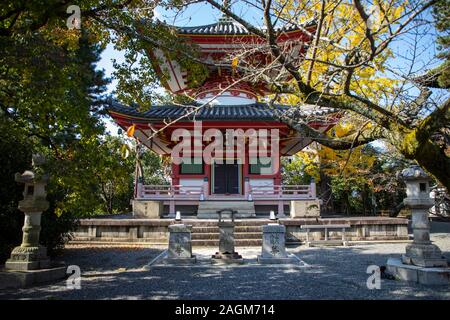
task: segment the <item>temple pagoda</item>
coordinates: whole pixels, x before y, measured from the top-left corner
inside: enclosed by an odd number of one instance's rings
[[[209,70],[205,82],[192,86],[188,82],[189,69],[183,69],[175,59],[160,49],[152,49],[148,54],[166,89],[175,94],[186,94],[196,101],[188,105],[165,105],[151,106],[145,113],[111,100],[108,110],[115,122],[126,131],[133,125],[133,137],[149,149],[164,157],[172,157],[171,185],[145,185],[141,179],[137,179],[133,204],[134,215],[152,218],[174,217],[176,211],[180,211],[183,216],[195,216],[199,218],[214,218],[219,209],[231,209],[238,212],[238,217],[254,217],[261,214],[268,216],[270,211],[276,211],[281,218],[289,210],[292,217],[319,214],[319,203],[316,194],[314,181],[307,185],[294,186],[282,184],[281,177],[280,157],[294,155],[311,143],[310,139],[301,135],[274,117],[274,110],[287,110],[289,106],[264,104],[262,97],[272,94],[271,87],[260,77],[248,77],[232,65],[233,57],[240,56],[240,64],[264,66],[272,64],[272,57],[269,51],[258,50],[266,45],[265,40],[249,32],[245,27],[229,18],[222,17],[217,23],[194,27],[176,27],[176,35],[196,45],[200,51],[200,58]],[[238,132],[236,139],[242,138],[239,133],[258,132],[267,133],[268,139],[264,146],[268,151],[264,157],[249,146],[253,141],[248,137],[243,137],[244,150],[233,146],[233,152],[214,152],[209,162],[201,154],[214,139],[205,136],[211,129],[222,133],[226,137],[228,132]],[[306,52],[316,27],[315,22],[308,22],[300,28],[292,26],[277,30],[277,42],[291,57],[302,59]],[[173,152],[180,140],[176,132],[192,132],[198,129],[200,121],[200,131],[199,150],[183,155],[181,161],[174,161]],[[336,123],[332,120],[316,121],[308,124],[317,130],[324,132]],[[303,111],[311,114],[328,112],[306,105]],[[268,68],[266,76],[276,76],[280,71]],[[224,150],[229,146],[224,138]],[[308,213],[304,208],[315,208]]]

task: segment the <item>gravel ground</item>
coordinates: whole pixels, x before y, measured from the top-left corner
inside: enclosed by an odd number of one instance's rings
[[[393,280],[382,279],[380,290],[369,290],[365,284],[369,275],[366,271],[369,265],[385,265],[389,257],[399,257],[404,251],[405,243],[377,244],[346,247],[322,248],[308,248],[301,246],[288,250],[310,266],[300,267],[255,266],[251,264],[239,266],[153,267],[146,271],[145,266],[162,252],[165,248],[98,247],[94,248],[72,247],[66,249],[63,257],[66,263],[79,265],[82,271],[81,290],[67,290],[64,281],[51,285],[46,285],[32,288],[0,291],[0,299],[221,299],[225,300],[240,299],[438,299],[450,299],[450,286],[430,287]],[[440,232],[432,234],[432,239],[442,250],[446,257],[450,260],[450,224],[446,223],[435,228]],[[238,252],[246,258],[254,259],[259,252],[258,248],[237,248]],[[214,253],[215,248],[194,249],[194,254],[205,256]]]

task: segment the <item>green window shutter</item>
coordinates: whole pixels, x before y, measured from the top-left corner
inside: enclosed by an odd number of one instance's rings
[[[194,163],[194,159],[190,159],[190,161],[186,161],[186,163],[183,161],[180,166],[180,173],[183,174],[203,174],[203,162],[199,163],[200,164]]]
[[[272,165],[270,157],[258,157],[257,159],[257,163],[253,164],[250,163],[249,169],[249,173],[252,174],[262,174],[261,172],[263,168],[265,168],[270,169]],[[265,171],[263,174],[267,174]]]

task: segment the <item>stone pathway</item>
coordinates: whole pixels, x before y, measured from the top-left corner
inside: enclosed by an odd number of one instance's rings
[[[63,257],[66,263],[79,265],[82,272],[81,290],[67,290],[65,281],[33,288],[0,291],[0,299],[226,299],[254,299],[258,300],[271,299],[450,299],[450,287],[429,287],[392,280],[382,279],[380,290],[369,290],[366,285],[368,275],[366,271],[369,265],[385,265],[389,257],[397,257],[404,252],[405,243],[396,243],[384,244],[376,244],[327,248],[307,248],[303,246],[287,249],[294,254],[306,265],[290,266],[260,266],[253,262],[260,250],[254,247],[250,248],[238,247],[237,251],[250,263],[242,266],[213,266],[203,263],[196,267],[179,267],[147,266],[150,262],[164,251],[165,247],[144,248],[134,247],[101,247],[91,248],[75,247],[67,248]],[[432,239],[442,250],[446,257],[450,260],[450,233],[432,233]],[[202,261],[215,252],[216,248],[194,248],[194,254],[199,255]]]

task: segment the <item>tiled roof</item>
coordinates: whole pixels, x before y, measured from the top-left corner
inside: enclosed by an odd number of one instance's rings
[[[235,35],[247,35],[251,33],[242,25],[229,19],[221,19],[219,22],[212,24],[200,26],[186,27],[177,27],[178,34],[192,34],[215,35],[228,35],[226,34]],[[278,31],[282,31],[286,32],[291,31],[298,30],[297,26],[292,25],[281,28],[275,30]],[[301,26],[303,27],[308,27],[316,24],[313,20],[308,22]]]
[[[140,112],[135,108],[123,105],[115,101],[110,100],[108,108],[108,111],[139,118],[156,121],[165,120],[174,120],[191,112],[186,118],[186,120],[215,120],[219,120],[223,121],[230,120],[241,120],[246,121],[250,120],[271,121],[275,119],[273,109],[283,110],[287,110],[290,106],[280,105],[272,106],[262,103],[258,103],[243,105],[221,105],[205,106],[195,111],[196,106],[163,105],[155,106],[151,106],[148,111]],[[322,114],[326,111],[313,112],[316,114]]]

